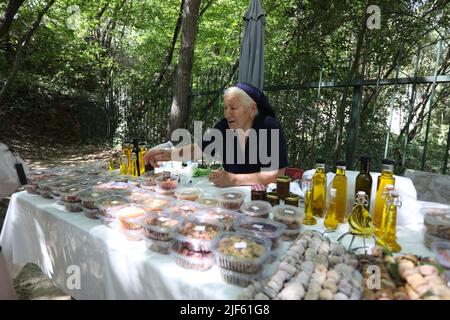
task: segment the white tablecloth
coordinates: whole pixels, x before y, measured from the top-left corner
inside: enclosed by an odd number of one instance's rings
[[[12,196],[3,229],[0,237],[0,241],[6,260],[11,263],[10,267],[13,272],[13,266],[31,262],[38,264],[49,279],[58,287],[78,299],[236,299],[243,288],[227,284],[222,280],[217,265],[205,272],[184,269],[178,266],[171,256],[154,253],[146,249],[144,241],[134,242],[128,241],[115,230],[102,225],[99,220],[93,220],[86,217],[81,213],[69,213],[54,200],[48,200],[36,195],[19,192]],[[403,248],[402,252],[409,252],[424,256],[433,255],[423,244],[423,223],[399,226],[398,239]],[[195,179],[193,184],[213,192],[217,189],[204,179]],[[73,274],[77,267],[80,271],[80,288],[73,288]],[[347,230],[347,225],[341,225],[337,232],[328,235],[333,241]],[[410,208],[417,214],[424,202],[414,201]],[[324,231],[323,223],[320,218],[317,225],[302,228]],[[250,197],[250,187],[239,187],[247,194],[247,201]],[[284,242],[281,248],[286,249],[290,243]]]

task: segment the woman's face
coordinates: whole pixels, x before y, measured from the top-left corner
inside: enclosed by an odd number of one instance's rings
[[[224,116],[228,122],[229,128],[232,129],[240,129],[247,130],[251,128],[253,124],[254,115],[256,112],[256,104],[254,104],[250,107],[246,107],[246,106],[242,104],[238,96],[231,94],[224,97]]]

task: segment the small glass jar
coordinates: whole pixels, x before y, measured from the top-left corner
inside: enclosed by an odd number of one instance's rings
[[[253,185],[251,188],[251,199],[252,201],[257,200],[265,201],[266,199],[266,186],[264,185]]]
[[[277,193],[279,197],[279,198],[284,199],[289,196],[290,184],[291,180],[290,177],[286,176],[278,176],[277,179],[276,186],[277,184]]]
[[[300,197],[298,195],[291,193],[290,193],[288,197],[285,198],[285,203],[286,205],[290,205],[294,206],[299,207],[299,203]]]
[[[279,205],[280,201],[280,199],[276,192],[270,192],[266,194],[266,201],[268,201],[272,206]]]

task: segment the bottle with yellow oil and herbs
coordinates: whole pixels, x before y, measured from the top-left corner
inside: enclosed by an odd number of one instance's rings
[[[401,201],[398,193],[395,190],[390,192],[390,194],[386,201],[386,213],[383,217],[381,224],[381,236],[378,238],[377,243],[392,252],[401,252],[401,246],[397,242],[396,238],[397,220],[397,209],[401,207]]]
[[[382,162],[381,173],[379,177],[378,177],[376,193],[374,212],[373,219],[374,217],[374,224],[377,229],[381,228],[381,223],[383,214],[383,210],[385,205],[385,198],[383,197],[383,193],[385,186],[389,184],[395,186],[394,169],[394,165],[395,161],[390,159],[383,159]]]
[[[139,146],[139,162],[140,170],[139,168],[140,174],[141,175],[143,175],[145,172],[145,165],[143,157],[147,151],[146,144],[144,143],[140,143]]]
[[[332,182],[332,186],[336,191],[336,218],[340,224],[346,222],[346,213],[347,191],[347,187],[346,166],[346,162],[342,160],[338,160],[336,163],[336,174]]]
[[[325,161],[322,159],[316,159],[316,170],[313,176],[312,199],[312,207],[313,215],[320,218],[324,218],[326,207],[326,179],[327,181],[325,170]]]
[[[388,213],[389,206],[388,204],[391,200],[391,194],[395,189],[394,185],[390,184],[387,184],[384,188],[382,195],[382,198],[384,202],[384,206],[382,211],[380,227],[378,228],[377,229],[375,234],[377,238],[381,238],[384,233],[383,224],[383,220]]]
[[[356,194],[360,191],[364,191],[368,199],[365,205],[367,210],[370,210],[370,204],[372,185],[373,181],[370,173],[371,163],[371,158],[367,156],[362,156],[360,159],[361,166],[360,168],[360,172],[357,176],[355,182],[355,186],[354,195],[358,195]]]
[[[325,226],[327,230],[334,230],[338,227],[339,222],[337,218],[337,207],[336,203],[337,195],[337,191],[334,187],[330,189],[329,199],[329,203],[327,212],[326,217],[324,221],[324,226]]]

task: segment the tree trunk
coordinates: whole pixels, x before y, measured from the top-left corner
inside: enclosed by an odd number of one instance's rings
[[[197,32],[199,8],[200,8],[201,0],[185,0],[182,28],[181,43],[178,66],[174,83],[174,93],[172,101],[169,122],[167,127],[166,138],[170,139],[171,134],[173,130],[183,127],[186,121],[190,86],[190,82],[193,64],[195,43]]]
[[[353,62],[349,72],[347,80],[350,81],[353,77],[357,70],[359,66],[359,62],[361,57],[361,53],[367,28],[366,24],[367,16],[367,12],[366,14],[368,4],[366,3],[364,10],[363,15],[360,22],[360,28],[357,36],[357,40]],[[338,159],[341,149],[342,145],[344,124],[345,120],[345,110],[347,105],[348,89],[349,88],[345,88],[344,91],[343,96],[339,105],[337,115],[337,132],[335,145],[334,150],[334,160]]]
[[[4,85],[0,92],[0,108],[6,92],[13,82],[15,80],[24,51],[30,41],[32,36],[39,26],[41,21],[43,17],[54,3],[56,0],[50,0],[45,7],[41,10],[33,23],[29,29],[23,37],[19,41],[12,69]]]
[[[6,34],[7,34],[13,22],[15,14],[16,14],[18,10],[25,0],[10,0],[7,5],[6,8],[5,13],[0,19],[0,39]]]

